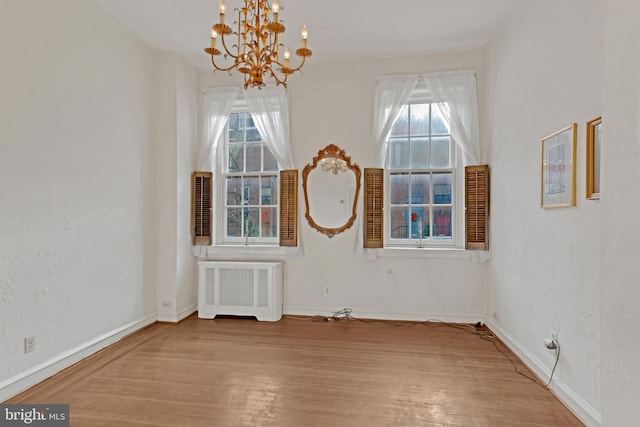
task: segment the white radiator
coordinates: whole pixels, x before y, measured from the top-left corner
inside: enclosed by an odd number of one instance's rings
[[[255,316],[259,321],[279,321],[282,316],[282,262],[232,262],[200,261],[199,266],[199,283],[198,314],[199,318],[213,318],[217,315]]]

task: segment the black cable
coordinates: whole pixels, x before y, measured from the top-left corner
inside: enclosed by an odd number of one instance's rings
[[[357,321],[363,323],[380,323],[388,326],[409,327],[413,327],[417,325],[424,325],[436,323],[453,328],[473,333],[483,340],[492,342],[497,351],[504,355],[512,364],[516,373],[532,381],[542,388],[548,389],[552,381],[560,356],[560,344],[556,342],[557,345],[556,358],[548,383],[543,384],[537,379],[520,370],[515,362],[509,355],[509,354],[499,347],[497,343],[498,339],[493,333],[487,332],[484,326],[479,322],[474,325],[445,322],[438,319],[431,319],[424,321],[395,321],[379,319],[362,319],[351,316],[352,309],[348,308],[344,308],[335,313],[330,317],[318,316],[308,317],[287,315],[287,317],[302,319],[309,319],[313,321],[341,320],[344,319]]]

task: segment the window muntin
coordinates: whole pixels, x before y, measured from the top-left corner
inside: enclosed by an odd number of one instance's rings
[[[223,212],[224,226],[222,230],[222,242],[244,242],[277,243],[278,235],[278,173],[279,169],[277,161],[262,139],[254,124],[251,114],[247,112],[232,112],[229,116],[225,148],[225,162],[222,175],[225,195]]]
[[[387,243],[391,246],[415,246],[421,243],[426,246],[456,245],[455,220],[455,149],[448,126],[435,103],[418,102],[405,105],[392,128],[389,139],[387,175],[387,226]]]

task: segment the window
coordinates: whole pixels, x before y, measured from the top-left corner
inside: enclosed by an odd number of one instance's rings
[[[443,117],[437,104],[428,102],[415,102],[405,105],[392,127],[388,147],[388,162],[385,172],[386,190],[386,240],[388,246],[419,245],[429,246],[452,245],[457,244],[456,221],[456,172],[455,145],[452,140],[449,126]]]
[[[219,232],[223,243],[257,242],[278,244],[278,215],[279,165],[272,153],[263,141],[254,123],[251,115],[246,111],[233,111],[229,116],[224,143],[224,158],[221,177],[224,199],[221,204],[221,228]]]

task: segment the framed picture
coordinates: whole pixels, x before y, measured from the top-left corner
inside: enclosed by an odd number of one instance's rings
[[[576,206],[576,132],[577,124],[574,124],[558,131],[542,139],[541,180],[541,208]]]
[[[587,153],[586,162],[586,198],[592,200],[600,199],[600,157],[602,138],[602,118],[599,117],[587,123],[586,133],[587,137],[586,144]]]

